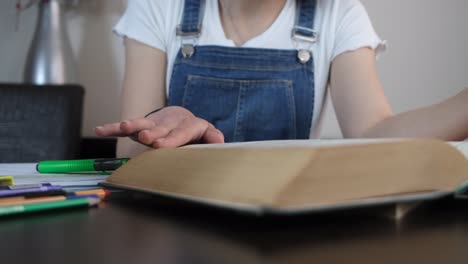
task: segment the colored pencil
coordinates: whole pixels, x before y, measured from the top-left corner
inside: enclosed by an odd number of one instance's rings
[[[76,199],[69,199],[61,201],[55,201],[39,203],[32,204],[20,205],[8,206],[0,207],[0,216],[21,214],[24,213],[31,213],[36,212],[53,210],[69,208],[80,207],[89,207],[97,205],[101,200],[97,198],[78,198]]]
[[[96,194],[92,194],[90,195],[70,195],[66,196],[62,195],[50,196],[40,197],[34,198],[20,197],[4,198],[0,199],[0,207],[16,205],[32,204],[37,203],[47,202],[54,201],[60,201],[69,199],[88,198],[101,198]]]
[[[104,199],[105,197],[109,196],[110,192],[108,190],[100,189],[96,189],[94,190],[90,190],[78,191],[71,193],[78,196],[89,195],[98,195],[100,199]]]
[[[20,197],[16,197],[6,198],[0,199],[0,206],[8,206],[24,204],[28,204],[41,202],[65,200],[67,198],[64,196],[47,196],[43,197],[33,198]]]
[[[61,191],[63,187],[55,185],[51,185],[53,186],[44,186],[32,188],[28,188],[12,190],[0,190],[0,198],[6,197],[21,196],[22,196],[26,194],[32,195],[30,194],[39,194],[52,191]]]
[[[21,189],[34,188],[38,188],[44,186],[51,186],[51,184],[49,183],[43,183],[39,184],[28,184],[14,185],[4,186],[0,186],[0,190],[16,190]]]

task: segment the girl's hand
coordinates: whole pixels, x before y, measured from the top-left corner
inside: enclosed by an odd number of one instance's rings
[[[128,137],[135,141],[150,147],[157,148],[173,148],[196,142],[213,143],[224,143],[224,137],[221,131],[216,128],[205,120],[198,118],[185,108],[174,106],[166,107],[152,114],[145,118],[141,118],[103,125],[95,128],[96,135],[104,137]]]

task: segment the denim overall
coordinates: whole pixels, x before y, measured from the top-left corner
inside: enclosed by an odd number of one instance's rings
[[[196,46],[197,40],[201,33],[202,20],[204,13],[204,0],[186,0],[181,24],[177,28],[177,33],[183,43],[175,61],[170,84],[168,106],[181,106],[191,111],[194,115],[211,123],[224,134],[226,142],[290,139],[309,139],[314,105],[314,65],[310,47],[316,42],[317,36],[313,29],[316,5],[316,0],[297,0],[296,23],[291,36],[297,48],[296,50],[283,50],[214,46]]]

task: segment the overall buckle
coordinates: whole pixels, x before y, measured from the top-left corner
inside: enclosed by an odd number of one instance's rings
[[[181,50],[183,57],[187,59],[192,57],[195,52],[195,47],[198,41],[198,39],[201,34],[201,26],[198,27],[198,31],[187,32],[182,30],[182,26],[180,23],[176,28],[176,36],[182,37],[181,38]]]
[[[298,51],[297,56],[298,59],[301,64],[305,64],[310,61],[310,60],[312,56],[310,50],[310,46],[318,41],[318,36],[317,32],[308,28],[301,27],[299,26],[295,26],[292,31],[291,36],[295,44],[297,51]],[[300,44],[304,44],[305,42],[306,46],[304,49],[304,45],[300,45]]]

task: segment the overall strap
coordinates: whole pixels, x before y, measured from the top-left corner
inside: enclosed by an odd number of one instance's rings
[[[318,34],[314,27],[314,22],[316,13],[317,5],[317,0],[297,0],[296,21],[295,25],[292,31],[292,38],[298,48],[298,58],[301,63],[307,63],[311,58],[310,49],[310,45],[316,43],[318,39]],[[305,43],[309,48],[298,47],[303,46]]]
[[[189,58],[194,54],[195,50],[194,48],[201,33],[205,6],[205,0],[185,0],[183,13],[182,18],[180,23],[176,29],[176,35],[182,38],[182,53],[184,57]]]

